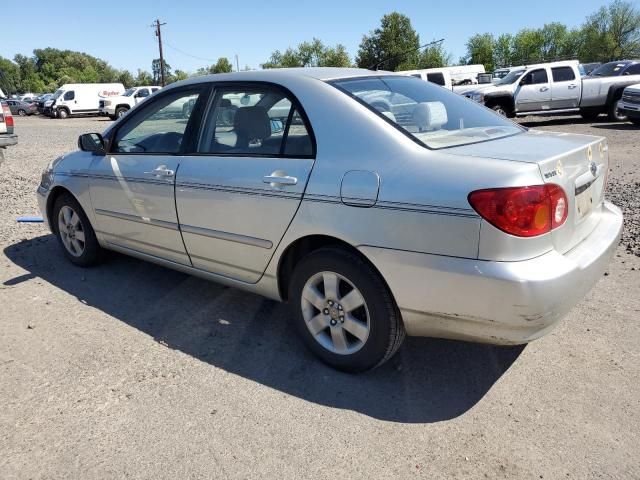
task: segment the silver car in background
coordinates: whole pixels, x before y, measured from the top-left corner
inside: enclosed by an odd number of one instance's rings
[[[291,304],[292,322],[307,346],[329,365],[348,371],[364,371],[385,362],[396,352],[406,334],[505,344],[523,344],[546,334],[600,279],[617,244],[622,228],[622,212],[604,199],[608,167],[608,149],[605,138],[529,131],[479,105],[435,85],[412,77],[355,69],[317,69],[305,68],[244,72],[201,77],[173,84],[134,108],[102,134],[81,135],[78,150],[53,161],[44,172],[37,196],[43,215],[72,263],[83,266],[95,265],[107,248]]]

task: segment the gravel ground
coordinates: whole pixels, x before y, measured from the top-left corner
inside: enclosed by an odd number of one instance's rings
[[[523,120],[529,127],[608,136],[612,161],[608,195],[626,211],[625,236],[606,276],[551,334],[525,347],[504,348],[433,339],[410,338],[392,361],[368,375],[352,376],[329,370],[309,355],[287,327],[284,305],[115,254],[102,266],[84,271],[65,262],[52,236],[39,224],[16,224],[15,217],[38,213],[34,192],[43,167],[56,156],[75,147],[78,133],[103,130],[108,123],[95,119],[52,120],[37,117],[15,119],[20,145],[9,149],[0,170],[0,401],[0,478],[292,478],[549,478],[640,478],[640,375],[638,318],[640,314],[639,202],[640,135],[636,128],[626,124],[587,123],[575,117]]]

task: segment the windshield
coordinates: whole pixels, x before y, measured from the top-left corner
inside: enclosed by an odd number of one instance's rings
[[[520,70],[515,70],[511,71],[502,78],[494,83],[496,84],[494,85],[506,85],[515,83],[525,71],[524,69],[518,69]]]
[[[54,99],[58,99],[64,92],[64,90],[60,89],[54,93],[54,94],[52,98]]]
[[[592,71],[589,75],[597,77],[616,76],[620,74],[622,70],[626,67],[626,63],[611,62],[602,65]]]
[[[411,77],[403,76],[382,76],[337,80],[329,83],[357,99],[422,145],[434,149],[445,148],[495,139],[520,133],[524,130],[512,122],[463,97],[431,83]]]
[[[121,95],[127,97],[132,96],[136,89],[134,88],[129,88]]]

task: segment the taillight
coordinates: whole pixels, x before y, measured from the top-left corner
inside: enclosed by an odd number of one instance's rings
[[[3,102],[2,103],[2,108],[4,116],[4,119],[6,126],[7,133],[12,134],[14,129],[14,121],[10,110],[7,104]]]
[[[568,213],[568,202],[564,190],[556,184],[478,190],[470,193],[468,197],[469,202],[482,218],[501,230],[510,234],[521,237],[533,237],[547,233],[563,224],[566,220]]]

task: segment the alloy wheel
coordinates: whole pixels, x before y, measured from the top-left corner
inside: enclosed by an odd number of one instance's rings
[[[369,336],[371,325],[369,312],[364,297],[354,284],[342,275],[332,272],[321,272],[312,276],[306,283],[302,291],[301,305],[304,320],[308,329],[318,343],[328,351],[342,355],[354,354],[364,346]]]
[[[79,257],[84,253],[85,247],[85,232],[79,215],[69,206],[63,206],[60,210],[58,216],[58,231],[63,244],[68,252],[75,257]]]

